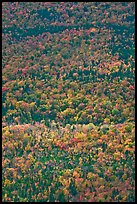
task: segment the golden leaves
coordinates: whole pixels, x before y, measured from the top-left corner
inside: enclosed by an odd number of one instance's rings
[[[22,181],[29,179],[35,180],[36,185],[36,189],[44,189],[44,186],[55,188],[54,196],[57,200],[60,193],[66,199],[71,196],[74,190],[80,194],[85,192],[85,196],[83,193],[84,200],[95,199],[89,196],[91,192],[86,188],[95,188],[97,193],[96,199],[100,195],[100,200],[104,199],[103,195],[108,202],[111,198],[111,194],[107,197],[105,196],[104,191],[108,192],[113,186],[118,185],[120,190],[126,181],[126,187],[131,188],[128,177],[128,173],[130,174],[127,163],[127,159],[132,154],[133,156],[134,146],[134,140],[133,135],[128,133],[124,134],[124,130],[123,126],[117,127],[118,131],[114,133],[109,130],[108,133],[104,134],[98,129],[93,129],[86,134],[77,130],[73,134],[67,125],[67,132],[64,127],[64,133],[60,137],[58,131],[48,130],[43,123],[42,129],[38,128],[32,128],[31,139],[27,140],[30,137],[26,131],[29,125],[25,128],[21,126],[17,126],[19,135],[18,138],[22,135],[21,140],[17,142],[13,133],[12,138],[9,129],[5,128],[3,132],[8,131],[9,137],[7,136],[4,140],[4,149],[9,146],[10,147],[12,143],[14,147],[18,144],[19,148],[13,153],[19,154],[23,148],[23,155],[14,157],[13,164],[11,160],[7,160],[4,157],[3,165],[5,173],[4,177],[6,181],[3,185],[8,188],[12,185],[16,185],[17,180]],[[45,196],[42,190],[43,194],[39,194],[39,199],[49,199],[49,192]],[[125,173],[119,179],[119,175],[116,174],[120,171]],[[61,186],[58,193],[56,185]],[[126,196],[123,193],[121,200]],[[13,166],[12,168],[8,168],[9,164]],[[10,177],[13,179],[14,183],[10,181]],[[20,187],[20,190],[25,188],[23,183],[24,186]],[[73,182],[72,189],[70,190],[72,181]],[[104,143],[106,144],[106,148],[104,150]],[[23,146],[25,140],[27,144]],[[30,188],[33,188],[33,183]],[[121,138],[122,143],[119,142]],[[10,152],[6,151],[8,155]]]
[[[5,180],[4,185],[10,186],[11,183],[10,180],[6,179]]]
[[[96,175],[94,173],[90,172],[88,172],[87,177],[87,178],[91,180],[95,179]]]

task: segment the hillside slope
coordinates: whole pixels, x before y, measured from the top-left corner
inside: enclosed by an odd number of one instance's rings
[[[27,202],[48,202],[52,201],[59,202],[71,201],[82,202],[90,202],[135,201],[135,142],[134,138],[135,126],[135,2],[2,2],[2,97],[3,151],[3,201]]]

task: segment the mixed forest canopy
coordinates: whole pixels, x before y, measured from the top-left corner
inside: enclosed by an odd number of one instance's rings
[[[135,8],[135,2],[2,2],[2,114],[3,136],[3,201],[108,201],[134,201],[134,143],[135,103]],[[25,185],[28,177],[32,183],[37,183],[34,187]],[[48,182],[49,172],[55,172],[55,176],[51,175]],[[34,168],[38,173],[34,180]],[[25,171],[26,167],[30,167],[30,172]],[[27,196],[25,189],[30,189]],[[102,164],[102,171],[98,165]],[[21,162],[25,166],[19,166]],[[22,183],[22,187],[18,184]]]

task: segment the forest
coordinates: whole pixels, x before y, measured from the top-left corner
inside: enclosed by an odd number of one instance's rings
[[[2,2],[2,9],[2,202],[135,202],[135,2]]]

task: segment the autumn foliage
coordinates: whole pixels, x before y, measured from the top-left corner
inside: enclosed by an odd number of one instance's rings
[[[9,2],[2,2],[2,9],[2,126],[2,189],[2,196],[3,202],[103,202],[135,202],[135,197],[135,117],[135,46],[134,42],[135,16],[135,2]]]

